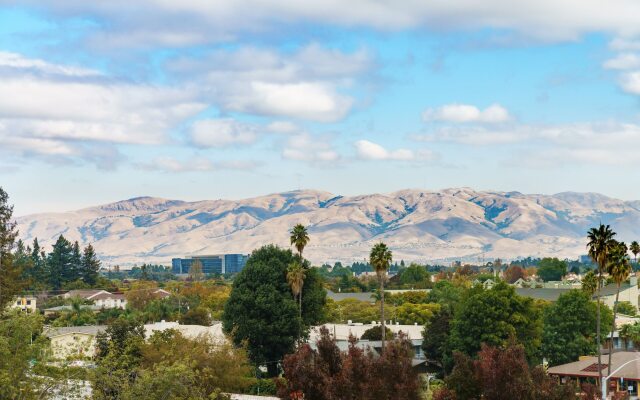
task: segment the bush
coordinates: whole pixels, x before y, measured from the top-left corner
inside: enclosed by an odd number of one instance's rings
[[[373,327],[366,330],[362,335],[360,339],[363,340],[378,341],[382,340],[382,325],[378,325]],[[394,335],[392,331],[387,327],[385,327],[385,339],[393,339]]]

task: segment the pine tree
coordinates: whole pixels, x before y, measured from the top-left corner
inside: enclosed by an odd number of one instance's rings
[[[30,253],[31,256],[33,272],[32,271],[33,280],[30,284],[34,287],[42,287],[47,285],[49,281],[49,277],[47,273],[46,264],[46,256],[44,252],[40,246],[37,238],[34,237],[33,246]]]
[[[49,282],[53,289],[57,290],[61,288],[65,283],[69,282],[69,272],[72,268],[73,256],[73,246],[64,236],[60,235],[53,247],[53,251],[47,256],[47,267],[49,278]]]
[[[17,235],[16,224],[12,219],[13,213],[13,206],[8,205],[8,195],[0,186],[0,310],[4,309],[7,304],[12,301],[15,294],[19,292],[22,286],[23,282],[21,278],[21,273],[17,265],[14,264],[14,256],[12,253]]]
[[[97,257],[94,249],[90,243],[89,245],[84,248],[81,265],[81,273],[83,281],[87,284],[94,286],[97,282],[98,274],[101,264]]]
[[[82,260],[82,253],[78,241],[75,241],[72,247],[72,262],[70,270],[68,272],[68,278],[70,282],[75,281],[82,278],[81,268]]]

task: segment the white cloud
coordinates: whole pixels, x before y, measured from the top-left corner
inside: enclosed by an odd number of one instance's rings
[[[358,158],[365,160],[384,160],[407,161],[426,161],[434,159],[434,154],[427,150],[422,150],[416,151],[405,149],[388,150],[379,144],[366,140],[359,140],[354,143]]]
[[[629,93],[634,94],[640,95],[640,71],[635,71],[626,74],[622,76],[621,81],[621,85],[622,89]]]
[[[631,53],[620,53],[615,58],[608,60],[603,64],[604,68],[608,69],[625,70],[632,69],[640,67],[640,58],[637,54]]]
[[[340,161],[340,156],[331,143],[329,138],[325,136],[312,135],[305,132],[290,136],[287,140],[286,144],[282,152],[282,157],[289,160],[302,161],[313,163],[325,163]]]
[[[168,70],[178,79],[192,80],[196,76],[203,86],[203,96],[223,109],[227,111],[327,122],[340,120],[348,113],[354,102],[354,97],[341,93],[345,89],[350,88],[359,75],[371,67],[370,57],[365,51],[359,51],[349,54],[323,48],[317,45],[309,45],[292,54],[284,54],[276,51],[253,48],[242,48],[235,50],[215,51],[199,59],[181,58],[168,62]]]
[[[270,123],[266,127],[269,132],[284,134],[290,134],[302,131],[297,125],[289,121],[274,121]]]
[[[541,126],[529,125],[515,125],[498,129],[491,129],[487,127],[446,127],[427,134],[414,136],[413,140],[432,142],[452,142],[472,146],[489,146],[508,145],[526,147],[526,157],[520,157],[519,162],[535,163],[540,160],[556,159],[556,162],[570,162],[615,165],[640,165],[640,154],[636,149],[640,148],[640,125],[609,122],[610,123],[583,123]]]
[[[494,104],[482,110],[475,106],[463,104],[449,104],[434,109],[432,108],[428,109],[423,112],[422,116],[425,121],[436,121],[460,123],[478,122],[487,123],[498,123],[510,120],[509,112],[505,108],[498,104]]]
[[[0,143],[17,151],[24,151],[33,154],[61,155],[80,158],[93,143],[114,144],[158,144],[167,142],[170,130],[184,120],[204,109],[205,105],[197,100],[197,91],[185,88],[169,88],[107,80],[101,73],[90,70],[53,64],[37,59],[32,59],[13,53],[0,53]]]
[[[160,157],[154,158],[151,162],[138,164],[138,167],[148,170],[174,173],[193,172],[203,172],[225,170],[235,170],[246,171],[255,169],[259,163],[248,161],[242,161],[236,160],[215,162],[207,158],[197,156],[192,158],[184,160],[179,160],[172,157]]]
[[[235,145],[246,145],[254,143],[258,138],[257,128],[255,126],[240,122],[233,119],[205,119],[194,122],[191,128],[191,141],[197,146],[207,148],[217,147],[218,148],[227,147]]]
[[[386,31],[410,29],[457,30],[492,28],[512,30],[525,35],[546,40],[573,40],[586,33],[597,32],[627,36],[640,33],[640,3],[635,0],[610,0],[604,9],[601,0],[522,0],[515,8],[512,2],[504,0],[467,0],[451,1],[429,0],[353,0],[346,6],[342,0],[312,0],[292,3],[288,0],[238,0],[230,2],[212,2],[200,0],[167,1],[153,0],[95,2],[71,0],[60,0],[50,3],[32,0],[33,4],[64,16],[95,17],[97,21],[104,20],[92,42],[96,45],[105,46],[145,47],[157,45],[180,46],[236,40],[238,36],[247,34],[262,35],[288,27],[292,28],[315,23],[352,28],[365,27]]]

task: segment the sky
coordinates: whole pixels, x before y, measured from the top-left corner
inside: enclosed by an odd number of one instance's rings
[[[323,1],[245,0],[223,1],[187,0],[152,0],[93,2],[75,0],[0,2],[0,184],[9,194],[17,215],[68,210],[140,196],[154,196],[185,200],[250,197],[297,189],[316,189],[344,195],[390,192],[408,188],[435,190],[452,187],[550,194],[565,191],[598,192],[624,200],[640,198],[640,1],[610,0],[604,9],[600,0],[522,0],[516,7],[508,0],[383,0]]]

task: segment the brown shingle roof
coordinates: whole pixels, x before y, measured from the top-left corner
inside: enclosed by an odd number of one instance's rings
[[[632,351],[621,351],[612,354],[612,364],[611,371],[615,371],[619,367],[628,362],[620,371],[616,372],[612,378],[623,378],[626,380],[631,380],[640,381],[640,352]],[[580,377],[598,377],[598,370],[597,357],[591,356],[578,361],[549,368],[548,372],[550,375]],[[605,376],[609,374],[608,368],[604,364],[602,372]]]

